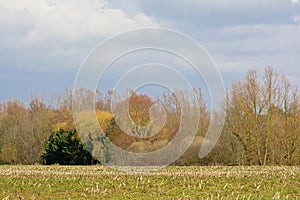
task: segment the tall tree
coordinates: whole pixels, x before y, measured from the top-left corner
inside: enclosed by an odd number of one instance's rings
[[[256,164],[265,165],[271,163],[282,163],[282,158],[278,155],[285,149],[289,149],[295,151],[293,146],[298,142],[299,135],[298,128],[300,124],[295,118],[299,112],[298,106],[299,102],[296,90],[292,89],[285,76],[280,77],[271,67],[267,67],[264,73],[263,80],[259,81],[256,70],[252,70],[248,72],[243,82],[239,81],[233,84],[230,95],[227,99],[227,118],[225,130],[231,132],[240,142],[244,149],[243,158],[245,164]],[[287,140],[284,144],[288,144],[289,148],[282,146],[282,142]],[[277,149],[282,147],[282,151]]]

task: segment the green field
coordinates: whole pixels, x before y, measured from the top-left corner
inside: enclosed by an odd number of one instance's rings
[[[158,171],[145,174],[137,173],[126,173],[113,170],[107,167],[97,166],[35,166],[0,166],[0,199],[90,199],[300,199],[300,167],[168,167]]]

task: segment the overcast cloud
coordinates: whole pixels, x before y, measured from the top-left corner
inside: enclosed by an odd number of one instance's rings
[[[184,1],[176,0],[153,1],[135,0],[122,1],[116,0],[107,1],[101,0],[1,0],[0,5],[0,101],[6,100],[12,96],[24,100],[34,91],[47,96],[56,91],[61,91],[72,86],[77,70],[90,51],[99,43],[117,33],[139,27],[159,27],[175,29],[192,37],[206,48],[220,69],[227,86],[230,84],[231,80],[240,78],[243,73],[251,68],[261,69],[268,65],[274,66],[277,71],[290,77],[294,84],[300,86],[300,70],[299,66],[300,60],[300,3],[296,0],[259,0],[246,1],[226,0],[188,0]]]

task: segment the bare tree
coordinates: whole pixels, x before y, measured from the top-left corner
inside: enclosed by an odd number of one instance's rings
[[[264,73],[263,80],[260,82],[256,70],[250,70],[247,74],[243,82],[239,81],[233,84],[231,92],[228,96],[227,101],[227,119],[225,129],[230,132],[238,139],[244,150],[243,159],[245,164],[255,164],[266,165],[270,163],[278,164],[285,163],[291,163],[294,154],[297,150],[296,144],[298,144],[299,136],[299,125],[298,116],[299,110],[298,106],[299,102],[298,97],[297,90],[293,90],[290,84],[285,76],[281,77],[271,67],[267,67]],[[279,156],[284,151],[284,155]]]

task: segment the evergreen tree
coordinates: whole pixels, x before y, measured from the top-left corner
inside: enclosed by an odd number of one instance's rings
[[[81,142],[76,130],[72,130],[66,131],[61,129],[56,132],[52,133],[48,140],[46,142],[44,151],[42,155],[41,154],[42,163],[50,165],[50,164],[73,165],[83,165],[96,164],[98,161],[93,158],[91,154]]]

